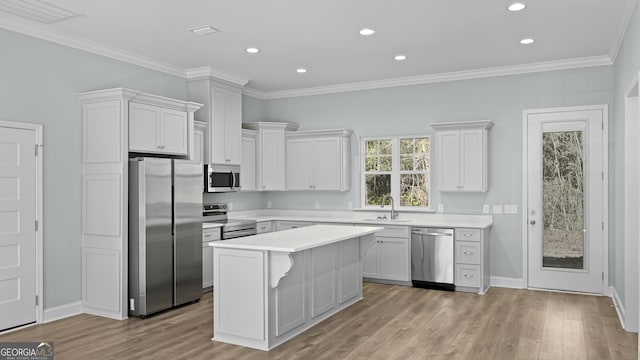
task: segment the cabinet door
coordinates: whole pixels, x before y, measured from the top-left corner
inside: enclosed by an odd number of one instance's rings
[[[138,103],[129,103],[129,110],[130,115],[129,124],[129,150],[141,152],[157,152],[162,150],[158,141],[159,132],[158,123],[160,116],[160,108]]]
[[[370,249],[366,253],[362,261],[362,271],[363,277],[378,278],[380,273],[379,266],[379,253],[381,245],[377,240]]]
[[[381,244],[380,253],[380,278],[389,280],[406,281],[410,281],[409,266],[409,250],[408,239],[377,237]]]
[[[436,138],[437,156],[438,160],[439,188],[440,191],[458,191],[461,189],[460,178],[460,138],[459,131],[442,131],[437,133]]]
[[[210,159],[211,163],[224,164],[226,163],[225,145],[226,143],[226,132],[227,120],[226,122],[227,93],[225,89],[216,87],[212,87],[211,100],[212,107],[211,111],[210,136],[211,141],[209,145],[210,151]]]
[[[188,151],[187,114],[186,112],[169,109],[162,109],[159,120],[160,142],[161,151],[165,153],[187,155]]]
[[[313,148],[311,161],[312,167],[312,185],[314,190],[341,190],[341,172],[342,168],[341,159],[341,143],[340,138],[322,138],[314,139],[313,144]]]
[[[484,131],[480,129],[474,129],[470,130],[460,130],[460,155],[461,167],[460,173],[462,191],[486,191],[485,184],[485,154],[486,148],[484,142]]]
[[[194,152],[193,156],[191,160],[197,161],[201,163],[205,163],[204,158],[205,160],[205,130],[198,128],[194,129]]]
[[[284,190],[284,135],[282,131],[276,130],[260,130],[260,146],[261,150],[260,157],[259,171],[261,190]]]
[[[226,124],[225,127],[226,159],[226,163],[237,165],[241,165],[242,157],[242,124],[241,112],[242,108],[241,101],[241,94],[239,91],[227,90]]]
[[[252,190],[256,190],[256,139],[253,137],[242,137],[242,158],[240,174],[240,184],[241,190],[251,191]]]
[[[203,243],[202,254],[202,279],[203,283],[202,285],[203,289],[208,288],[213,286],[213,247],[208,246],[207,243]]]
[[[313,184],[311,176],[312,174],[312,169],[316,165],[311,163],[312,139],[288,139],[286,146],[286,186],[287,190],[311,190]]]

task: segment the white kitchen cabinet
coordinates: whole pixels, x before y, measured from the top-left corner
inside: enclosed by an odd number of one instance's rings
[[[203,105],[144,93],[129,89],[117,88],[78,94],[82,104],[82,229],[82,308],[85,313],[115,319],[126,319],[128,315],[128,267],[127,256],[128,242],[127,238],[128,220],[127,212],[128,196],[128,162],[129,150],[140,152],[151,152],[151,144],[156,145],[158,127],[162,128],[165,136],[187,133],[187,150],[182,149],[181,139],[175,142],[167,141],[164,150],[189,158],[193,157],[194,113]],[[154,129],[142,134],[147,125]],[[131,150],[126,133],[134,146]]]
[[[208,72],[200,73],[199,71],[188,75],[188,81],[187,85],[189,98],[205,105],[196,114],[196,120],[208,123],[208,130],[205,141],[207,154],[204,160],[209,164],[240,165],[242,160],[242,133],[242,87],[248,82],[241,79],[234,82],[227,80],[218,79]]]
[[[279,231],[297,228],[309,226],[313,226],[313,222],[301,221],[276,221],[275,224],[275,231]]]
[[[286,134],[286,190],[327,190],[348,191],[350,187],[350,142],[351,130],[339,129],[337,130],[322,130],[290,132]]]
[[[272,221],[259,221],[261,222],[257,222],[256,227],[257,234],[267,233],[272,232]]]
[[[455,248],[455,285],[457,291],[477,292],[483,294],[487,291],[490,285],[490,251],[489,247],[490,239],[490,234],[489,229],[469,228],[456,228],[454,232]]]
[[[240,169],[240,186],[242,191],[252,191],[257,190],[256,183],[256,171],[257,167],[256,160],[256,150],[258,133],[252,130],[242,129],[242,161]]]
[[[376,241],[366,254],[363,260],[363,277],[370,279],[403,282],[408,282],[411,280],[410,267],[410,234],[409,227],[403,226],[385,226],[385,230],[376,234]]]
[[[189,129],[187,112],[139,103],[131,102],[129,105],[129,151],[143,153],[156,153],[182,155],[188,155],[188,133]]]
[[[295,131],[298,125],[289,123],[263,122],[256,122],[252,123],[244,123],[243,126],[248,129],[258,131],[257,146],[257,177],[256,181],[257,189],[261,191],[278,191],[285,190],[285,132],[290,131]]]
[[[470,122],[437,123],[431,125],[436,131],[436,144],[435,148],[438,180],[438,187],[440,191],[455,192],[488,192],[488,132],[493,123],[489,121],[468,121]]]
[[[207,148],[207,143],[206,141],[207,137],[208,127],[207,123],[197,121],[195,122],[194,137],[194,155],[190,160],[198,161],[203,164],[208,163]]]
[[[213,247],[208,246],[208,243],[212,241],[216,241],[221,239],[221,232],[220,228],[213,228],[209,229],[203,229],[202,256],[202,279],[203,283],[202,286],[203,290],[210,290],[213,286],[213,275],[214,277],[213,268]]]

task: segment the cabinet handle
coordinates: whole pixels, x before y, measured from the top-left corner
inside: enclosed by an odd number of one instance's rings
[[[471,233],[464,233],[463,236],[466,237],[470,237],[474,235]]]
[[[312,185],[309,185],[309,188],[312,189]]]
[[[464,274],[464,277],[467,278],[473,278],[473,275],[471,274]]]
[[[266,185],[264,185],[263,184],[262,189],[265,189],[266,187]]]
[[[157,148],[159,149],[163,149],[166,147],[163,145],[158,145]]]
[[[464,255],[472,255],[473,253],[474,252],[466,251],[465,250]]]

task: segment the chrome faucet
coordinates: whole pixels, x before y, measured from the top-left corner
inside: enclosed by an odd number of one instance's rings
[[[384,208],[385,204],[385,200],[389,199],[391,203],[391,212],[390,219],[392,220],[396,219],[398,215],[394,207],[394,202],[393,197],[389,194],[385,195],[384,195],[381,202],[381,208]]]

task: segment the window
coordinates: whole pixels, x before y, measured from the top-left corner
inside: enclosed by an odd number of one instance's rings
[[[403,136],[397,137],[361,138],[362,150],[362,181],[363,187],[362,191],[363,197],[362,201],[363,207],[380,206],[383,197],[389,193],[394,198],[397,207],[406,209],[429,208],[429,200],[430,140],[428,136]]]

